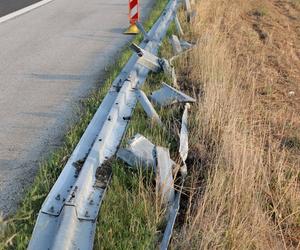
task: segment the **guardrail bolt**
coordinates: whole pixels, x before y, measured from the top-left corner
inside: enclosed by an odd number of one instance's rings
[[[86,210],[85,217],[90,217],[89,214],[88,210],[87,212]]]
[[[60,194],[58,194],[55,199],[59,201],[61,197],[60,198]]]
[[[126,116],[128,117],[124,116],[123,119],[123,120],[127,121],[131,120],[131,116]]]

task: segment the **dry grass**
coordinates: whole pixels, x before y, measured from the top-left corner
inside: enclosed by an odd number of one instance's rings
[[[254,0],[201,0],[196,5],[198,15],[192,26],[191,36],[197,38],[197,48],[181,62],[181,81],[187,83],[183,86],[199,94],[199,102],[193,110],[191,126],[191,154],[189,162],[193,167],[193,173],[189,179],[189,196],[185,203],[185,214],[181,219],[182,225],[173,241],[174,249],[291,249],[300,247],[300,163],[299,159],[300,147],[300,50],[299,9],[292,1]]]

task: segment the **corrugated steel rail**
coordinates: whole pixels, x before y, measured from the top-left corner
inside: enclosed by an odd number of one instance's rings
[[[49,249],[61,250],[62,249],[93,249],[93,244],[98,213],[108,184],[107,178],[110,178],[110,173],[105,171],[105,162],[115,154],[122,139],[131,116],[137,101],[137,93],[140,87],[143,85],[150,70],[138,61],[142,58],[135,54],[130,59],[119,75],[114,81],[111,87],[68,161],[58,179],[44,202],[40,211],[38,217],[28,249],[32,250]],[[178,0],[170,0],[162,14],[140,45],[140,47],[151,54],[156,55],[163,39],[172,20],[175,18]]]

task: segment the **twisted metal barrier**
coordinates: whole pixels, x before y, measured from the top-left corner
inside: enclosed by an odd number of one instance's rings
[[[157,115],[146,97],[140,90],[145,81],[150,70],[155,71],[162,70],[168,74],[175,75],[169,61],[156,57],[158,50],[171,22],[175,19],[177,28],[182,32],[176,13],[179,0],[170,0],[159,18],[147,34],[139,22],[138,25],[144,34],[144,39],[139,46],[134,45],[130,46],[136,53],[132,55],[128,62],[113,83],[68,161],[44,202],[40,210],[28,248],[30,250],[51,249],[55,250],[68,249],[92,249],[94,240],[97,218],[111,175],[111,171],[108,166],[108,160],[115,155],[123,137],[137,102],[142,97],[145,104],[157,119]],[[161,249],[167,249],[179,207],[180,193],[177,192],[173,198],[170,211],[170,218],[166,230],[166,235],[161,245]],[[181,147],[187,150],[187,137],[184,129],[182,137],[184,141]],[[185,96],[173,91],[174,99],[179,98],[185,100]],[[180,52],[178,41],[175,37],[176,51]],[[187,98],[186,102],[194,101]],[[184,120],[186,124],[187,113]],[[180,154],[186,155],[186,151]]]

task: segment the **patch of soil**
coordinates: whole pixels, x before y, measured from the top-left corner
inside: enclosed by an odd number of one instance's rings
[[[106,188],[110,181],[112,173],[112,161],[115,159],[113,158],[110,159],[106,161],[99,167],[98,168],[96,172],[96,187],[101,188]]]

